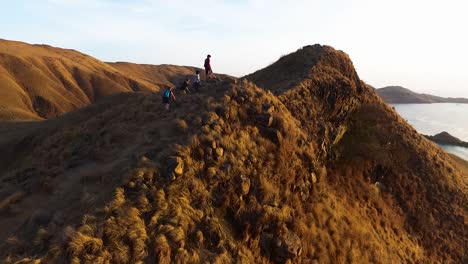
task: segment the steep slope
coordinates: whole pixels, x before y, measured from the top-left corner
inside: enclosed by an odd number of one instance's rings
[[[394,214],[402,216],[403,226],[409,237],[416,237],[421,240],[422,249],[431,257],[438,256],[440,260],[459,262],[465,260],[465,246],[467,242],[466,220],[467,189],[466,170],[460,169],[449,155],[420,135],[393,110],[388,107],[367,85],[360,83],[349,59],[344,54],[324,52],[329,48],[320,49],[317,45],[298,52],[303,54],[314,50],[319,62],[310,70],[312,74],[282,94],[280,98],[296,118],[307,121],[303,125],[313,138],[319,138],[318,143],[327,141],[327,138],[320,138],[321,130],[332,136],[330,142],[338,143],[337,147],[327,152],[328,168],[338,184],[349,187],[343,194],[356,196],[356,191],[360,189],[361,180],[385,188],[385,203],[398,205],[392,209]],[[274,86],[276,78],[281,82],[286,78],[280,72],[287,62],[295,61],[301,65],[307,65],[309,60],[293,54],[280,59],[277,63],[246,77],[277,93],[285,90]],[[361,193],[356,198],[367,202],[369,194]],[[381,225],[386,227],[388,219],[382,218]],[[319,129],[313,127],[312,123],[318,123]],[[344,118],[348,118],[347,122],[339,123]],[[378,208],[378,215],[382,214],[382,209]],[[314,97],[322,102],[314,102]],[[328,120],[332,121],[328,127]],[[354,181],[349,181],[350,176]]]
[[[265,86],[261,88],[246,80],[240,81],[229,79],[207,83],[199,93],[179,98],[181,104],[170,112],[163,111],[159,95],[136,94],[107,99],[116,103],[112,109],[103,102],[53,120],[28,124],[12,124],[0,131],[9,138],[0,142],[0,146],[19,156],[12,162],[0,164],[0,213],[1,239],[7,239],[0,249],[4,262],[40,260],[45,263],[286,263],[386,263],[463,262],[467,231],[463,228],[466,221],[466,171],[441,150],[418,134],[381,101],[373,91],[360,81],[348,56],[327,46],[307,46],[247,78]],[[288,72],[286,65],[300,72]]]
[[[110,65],[76,51],[61,49],[43,45],[34,45],[18,42],[0,40],[0,103],[0,120],[37,120],[54,117],[78,108],[91,104],[102,98],[116,93],[141,91],[146,92],[158,91],[162,85],[173,85],[172,81],[178,81],[177,75],[184,76],[193,72],[188,67],[135,65],[131,68],[114,64]],[[161,72],[158,76],[151,73],[156,71]],[[148,73],[147,68],[153,69]],[[144,76],[146,72],[148,76]]]
[[[408,104],[412,103],[416,104],[441,103],[468,103],[468,99],[464,98],[446,98],[432,95],[416,93],[406,88],[398,86],[390,86],[382,88],[376,89],[376,91],[380,97],[389,103],[396,104]]]

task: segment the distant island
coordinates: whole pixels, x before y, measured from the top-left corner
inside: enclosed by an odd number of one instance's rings
[[[468,142],[465,142],[451,135],[447,132],[443,132],[433,136],[424,135],[425,137],[434,142],[439,144],[446,145],[450,145],[468,148]]]
[[[380,89],[376,89],[376,91],[382,99],[388,103],[393,104],[419,104],[442,103],[459,103],[468,104],[468,99],[464,98],[446,98],[432,95],[416,93],[406,88],[399,86],[388,86]]]

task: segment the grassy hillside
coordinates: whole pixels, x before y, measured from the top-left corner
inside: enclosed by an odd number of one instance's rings
[[[124,92],[150,92],[157,91],[164,85],[173,85],[185,75],[193,74],[193,70],[188,67],[166,66],[132,65],[123,63],[115,64],[108,64],[73,50],[66,50],[43,45],[34,45],[18,42],[0,40],[0,94],[0,120],[37,120],[51,118],[95,102],[106,96]]]
[[[380,186],[385,190],[385,202],[391,205],[392,214],[403,216],[402,221],[403,227],[410,237],[418,237],[426,255],[440,255],[442,259],[457,262],[464,258],[464,246],[467,242],[465,226],[467,193],[466,169],[460,169],[450,156],[420,135],[393,110],[388,107],[368,86],[360,82],[347,56],[339,52],[327,52],[328,46],[323,49],[314,46],[298,51],[299,54],[315,53],[316,65],[307,71],[311,73],[304,80],[292,84],[293,88],[281,94],[280,98],[297,119],[307,121],[302,124],[313,138],[318,138],[318,147],[322,143],[322,152],[327,153],[328,166],[337,184],[350,187],[343,195],[359,196],[360,185],[364,183]],[[307,65],[311,59],[304,56],[296,56],[297,53],[286,56],[273,65],[248,76],[248,78],[276,92],[282,88],[274,85],[269,86],[268,81],[275,84],[274,79],[285,80],[288,73],[280,70],[293,61],[298,65]],[[385,224],[389,217],[377,217],[370,222]],[[328,142],[333,142],[331,151],[323,147]],[[455,257],[447,255],[447,251],[453,252],[458,251]],[[465,235],[453,237],[452,233],[459,233]],[[367,202],[368,194],[360,198]],[[332,137],[320,137],[323,133]],[[379,208],[377,216],[383,216]]]
[[[241,80],[224,79],[207,82],[198,94],[179,96],[180,105],[169,112],[164,112],[159,95],[130,94],[108,97],[105,101],[45,122],[11,124],[0,129],[0,144],[12,161],[0,164],[0,222],[1,256],[6,263],[41,261],[45,263],[372,263],[412,263],[441,262],[462,263],[466,260],[467,174],[466,167],[416,132],[359,79],[347,55],[330,47],[316,45],[306,47],[282,58],[276,63]]]
[[[145,83],[149,86],[157,84],[158,87],[167,86],[174,86],[174,84],[178,84],[183,81],[183,78],[189,76],[194,75],[196,68],[187,66],[165,65],[153,65],[137,64],[125,62],[119,62],[115,63],[107,63],[118,70],[131,76],[135,79],[141,83]],[[197,69],[201,71],[202,73],[201,69]]]

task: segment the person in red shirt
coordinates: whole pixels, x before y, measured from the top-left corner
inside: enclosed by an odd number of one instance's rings
[[[207,55],[207,59],[206,57],[204,65],[206,75],[206,79],[211,78],[212,72],[213,74],[210,62],[211,55]]]

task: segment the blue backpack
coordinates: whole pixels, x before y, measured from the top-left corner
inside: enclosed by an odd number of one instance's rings
[[[171,93],[172,92],[168,89],[166,89],[163,94],[164,99],[165,98],[169,98]]]

